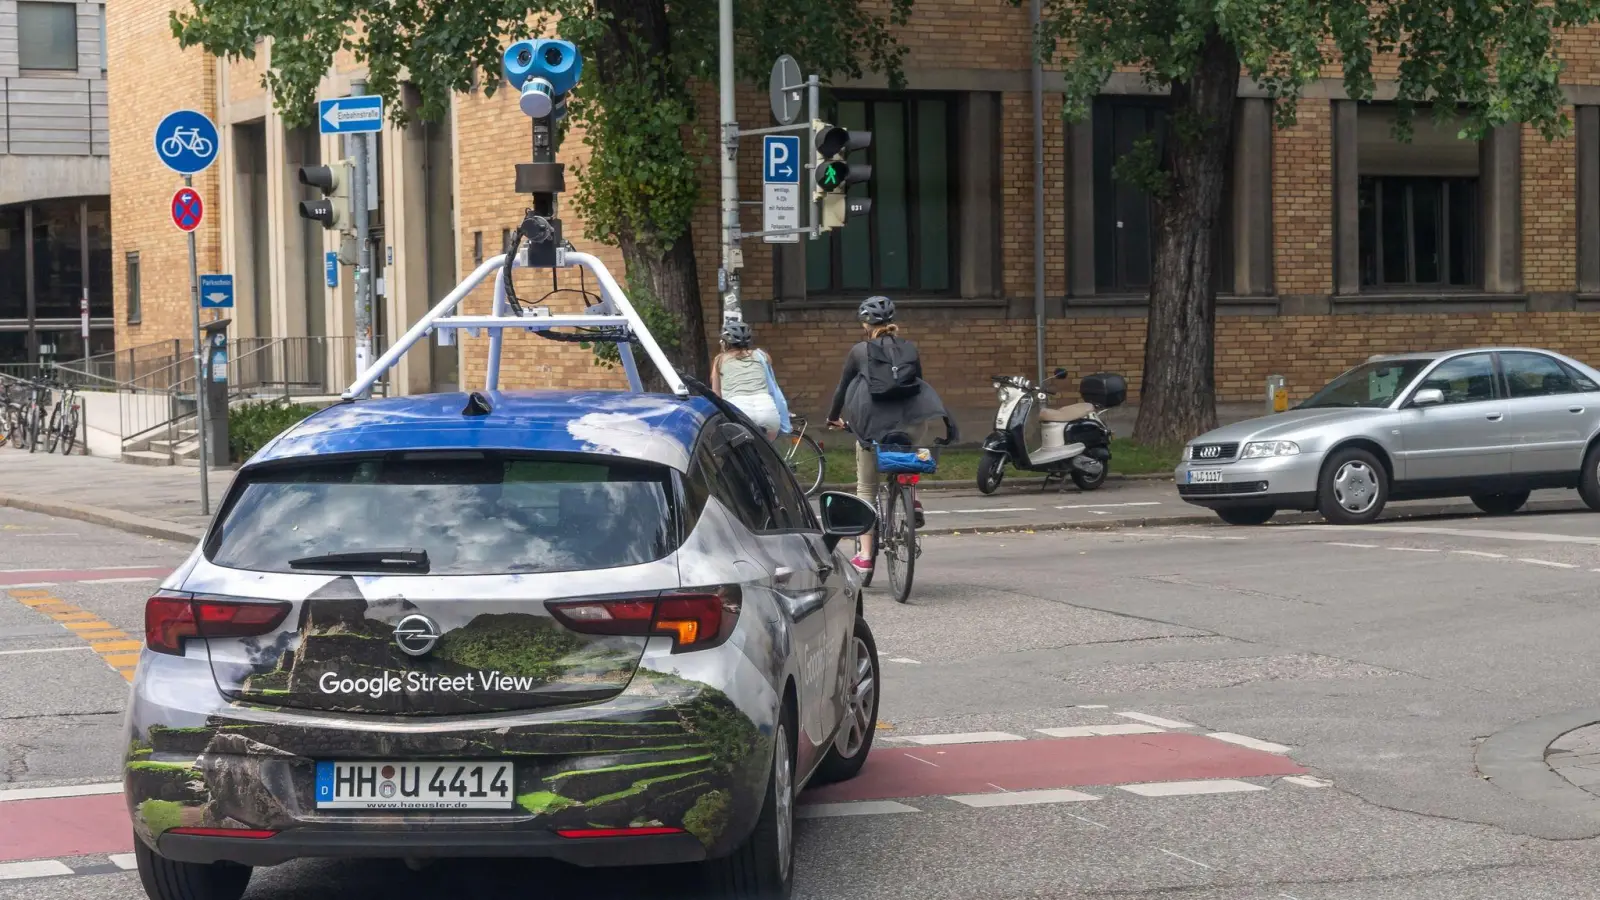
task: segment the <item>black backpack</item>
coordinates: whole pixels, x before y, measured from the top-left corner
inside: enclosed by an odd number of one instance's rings
[[[865,371],[869,393],[874,400],[887,401],[902,399],[916,395],[920,391],[922,370],[918,351],[915,344],[892,335],[885,335],[867,343],[867,359]]]

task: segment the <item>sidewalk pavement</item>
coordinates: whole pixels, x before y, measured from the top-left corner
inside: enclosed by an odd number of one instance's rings
[[[199,511],[199,469],[187,467],[142,467],[102,458],[31,454],[0,447],[0,504],[56,516],[87,521],[131,532],[183,542],[199,541],[211,517]],[[1085,493],[1070,485],[1064,490],[1041,491],[1039,480],[1008,479],[994,495],[984,496],[974,489],[924,490],[920,495],[926,514],[926,534],[1220,524],[1214,514],[1179,500],[1170,478],[1109,480],[1101,490]],[[1385,519],[1479,513],[1465,498],[1436,501],[1416,501],[1390,504]],[[1582,510],[1583,506],[1573,490],[1535,491],[1528,510]],[[221,469],[210,474],[210,501],[214,512],[235,473]],[[1281,513],[1274,523],[1317,522],[1315,514]]]

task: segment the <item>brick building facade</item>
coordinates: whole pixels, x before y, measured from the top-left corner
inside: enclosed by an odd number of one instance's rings
[[[1267,374],[1284,374],[1295,397],[1372,353],[1501,342],[1546,346],[1592,361],[1600,355],[1600,120],[1600,31],[1568,35],[1563,49],[1574,136],[1551,144],[1520,125],[1503,128],[1476,144],[1421,121],[1413,144],[1399,145],[1389,135],[1393,67],[1378,66],[1378,103],[1346,100],[1337,70],[1306,92],[1295,127],[1275,130],[1270,99],[1243,83],[1218,275],[1217,380],[1220,400],[1254,400]],[[824,240],[793,245],[745,244],[744,304],[798,411],[820,416],[854,328],[852,309],[868,293],[894,295],[927,369],[972,436],[993,408],[989,374],[1034,370],[1034,170],[1027,14],[1001,0],[920,0],[905,31],[907,90],[891,94],[880,78],[835,85],[825,98],[829,120],[874,131],[873,213]],[[183,237],[165,220],[173,183],[149,150],[149,132],[163,111],[188,104],[212,113],[223,133],[222,158],[197,181],[215,211],[201,231],[201,270],[234,272],[239,285],[236,335],[350,335],[350,286],[322,287],[322,253],[335,245],[295,216],[295,165],[334,157],[337,141],[285,128],[261,91],[259,62],[223,62],[175,48],[165,22],[176,0],[119,0],[110,15],[114,222],[118,347],[188,336]],[[1060,75],[1046,71],[1044,105],[1046,363],[1127,373],[1137,397],[1151,238],[1147,199],[1109,175],[1119,151],[1163,123],[1161,107],[1134,73],[1113,76],[1083,123],[1061,120]],[[380,330],[393,335],[499,247],[526,204],[513,190],[513,167],[529,126],[508,94],[458,96],[448,122],[383,132]],[[508,335],[504,386],[621,385],[619,373],[595,366],[587,350]],[[395,378],[398,391],[482,383],[482,345],[472,341],[411,354]],[[716,166],[707,149],[694,235],[707,329],[717,327]],[[757,145],[752,140],[740,160],[742,198],[760,198]],[[562,210],[568,236],[621,271],[619,255],[581,239],[582,224],[569,202]],[[741,122],[769,124],[765,94],[751,87],[739,96]],[[342,96],[357,72],[345,59],[325,79],[323,97]],[[131,321],[127,273],[132,253],[142,269],[137,321]],[[567,163],[583,163],[581,135],[573,133],[562,149]],[[488,310],[486,287],[469,299],[468,312]],[[704,122],[716,120],[710,90],[700,95]],[[543,294],[549,275],[523,286],[524,297]],[[746,207],[746,229],[758,229],[758,207]]]

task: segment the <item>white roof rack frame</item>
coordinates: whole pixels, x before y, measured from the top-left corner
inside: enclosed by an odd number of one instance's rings
[[[346,401],[362,397],[410,348],[427,339],[434,330],[464,330],[475,337],[481,329],[489,332],[489,356],[486,369],[485,390],[498,391],[503,337],[506,329],[534,332],[576,328],[619,327],[640,344],[675,396],[687,398],[690,391],[602,261],[590,254],[558,250],[556,268],[582,267],[593,274],[601,288],[601,302],[578,315],[516,315],[511,312],[505,289],[505,253],[486,260],[413,326],[352,383],[342,396]],[[461,301],[488,276],[495,275],[493,314],[473,316],[454,314]],[[644,391],[630,341],[617,341],[619,356],[631,391]],[[526,253],[522,253],[514,265],[526,268]]]

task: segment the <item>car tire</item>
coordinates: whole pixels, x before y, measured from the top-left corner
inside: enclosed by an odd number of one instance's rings
[[[1319,477],[1317,496],[1318,510],[1329,523],[1344,525],[1367,524],[1377,519],[1387,502],[1389,485],[1386,472],[1381,462],[1369,451],[1356,447],[1349,447],[1332,453],[1324,464]]]
[[[794,859],[795,739],[798,734],[795,711],[786,702],[775,734],[772,771],[769,775],[761,811],[750,835],[728,856],[703,863],[710,895],[725,900],[789,900],[793,889]]]
[[[161,856],[147,846],[142,839],[134,838],[136,864],[142,885],[150,900],[240,900],[246,891],[252,871],[249,867],[226,863],[205,864],[174,861]]]
[[[1249,506],[1247,507],[1234,507],[1215,510],[1218,516],[1227,524],[1237,526],[1256,526],[1263,525],[1273,517],[1277,511],[1273,506]]]
[[[1579,494],[1586,506],[1593,511],[1600,511],[1600,442],[1596,442],[1586,453],[1579,481]]]
[[[1515,513],[1523,507],[1529,498],[1530,492],[1525,490],[1504,493],[1471,495],[1470,499],[1481,511],[1489,515],[1507,515]]]
[[[881,671],[874,637],[866,620],[857,616],[853,638],[856,648],[855,665],[849,673],[851,681],[849,706],[839,735],[812,777],[812,783],[818,785],[849,780],[859,774],[869,755],[874,741],[880,699]]]
[[[977,486],[981,493],[987,495],[993,494],[998,488],[1003,480],[1006,457],[1000,453],[984,452],[981,457],[977,469]]]

